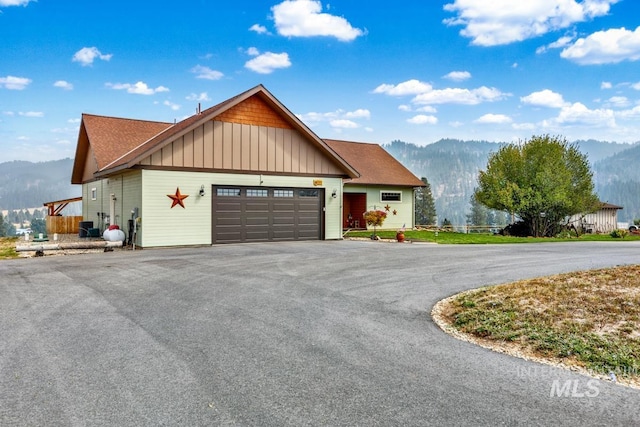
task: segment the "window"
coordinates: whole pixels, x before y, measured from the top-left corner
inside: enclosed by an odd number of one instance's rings
[[[268,195],[268,190],[266,189],[248,189],[246,190],[247,194],[246,193],[247,197],[267,197]]]
[[[299,191],[299,196],[302,197],[312,197],[316,198],[319,197],[319,192],[318,190],[304,189]]]
[[[274,190],[274,197],[294,197],[294,191],[292,190],[276,190],[278,189]]]
[[[398,191],[392,191],[388,192],[382,191],[381,194],[381,201],[384,202],[401,202],[402,200],[402,196],[401,198],[402,193]]]
[[[235,197],[240,196],[240,194],[241,190],[237,188],[218,188],[216,192],[217,196],[228,196]]]
[[[97,200],[97,188],[91,188],[91,200]]]

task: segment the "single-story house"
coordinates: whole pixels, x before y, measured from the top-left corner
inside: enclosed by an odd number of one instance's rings
[[[589,233],[609,233],[618,228],[618,224],[617,211],[623,209],[623,207],[603,202],[601,202],[600,208],[596,211],[592,213],[574,215],[569,220],[569,224],[581,229],[582,232]]]
[[[364,213],[369,210],[382,210],[388,214],[383,224],[383,228],[393,228],[398,229],[404,226],[412,228],[415,222],[414,213],[415,209],[414,196],[414,189],[418,187],[424,187],[424,183],[414,175],[379,145],[324,139],[327,144],[359,172],[360,177],[345,179],[343,194],[343,228],[368,228],[362,219]]]
[[[383,228],[412,227],[414,207],[413,189],[424,184],[378,145],[321,139],[262,86],[258,86],[176,123],[158,122],[82,114],[71,183],[82,185],[82,215],[87,227],[102,229],[117,224],[138,247],[155,247],[286,240],[340,239],[345,227],[366,228],[361,214],[368,209],[385,209],[389,216]]]

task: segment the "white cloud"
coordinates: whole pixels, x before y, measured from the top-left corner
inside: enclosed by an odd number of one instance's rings
[[[297,115],[303,122],[313,124],[324,122],[328,122],[333,128],[357,128],[361,126],[356,122],[354,120],[362,119],[369,120],[371,116],[370,110],[364,109],[358,109],[351,111],[346,111],[341,109],[335,110],[337,111],[323,113],[313,112]]]
[[[176,111],[180,109],[182,107],[179,105],[167,100],[166,99],[163,103],[163,105],[170,107],[173,111]]]
[[[20,112],[18,113],[20,116],[32,118],[39,118],[44,117],[44,113],[43,112],[29,111],[27,112]]]
[[[68,119],[67,122],[73,124],[79,124],[81,121],[81,119],[77,118],[70,118],[72,119]]]
[[[634,31],[630,31],[623,28],[596,32],[590,35],[585,38],[581,38],[561,52],[561,57],[583,65],[605,64],[618,63],[626,60],[631,61],[636,61],[640,59],[640,26]]]
[[[350,120],[344,119],[335,119],[337,120],[332,120],[329,122],[330,126],[334,128],[347,129],[352,129],[357,128],[360,126],[358,124]]]
[[[615,113],[617,117],[619,117],[623,119],[631,119],[635,120],[640,119],[640,105],[639,105],[631,109],[620,111]]]
[[[208,96],[207,92],[203,92],[199,94],[192,93],[186,97],[186,100],[191,101],[197,101],[199,102],[210,101],[210,99]]]
[[[429,84],[420,81],[415,79],[412,79],[401,83],[397,85],[387,84],[382,84],[374,89],[373,93],[381,93],[393,96],[415,95],[431,91],[433,87]]]
[[[278,69],[291,67],[291,62],[287,53],[278,53],[266,52],[246,62],[245,67],[260,74],[269,74]]]
[[[332,15],[326,13],[322,13],[322,5],[320,1],[310,0],[286,0],[281,3],[272,7],[273,16],[278,33],[283,36],[300,37],[325,36],[334,37],[341,41],[351,41],[365,33],[361,30],[353,27],[345,18]]]
[[[254,47],[249,47],[246,51],[245,53],[251,56],[258,56],[260,53],[258,49]]]
[[[475,123],[484,124],[504,124],[511,123],[512,119],[506,115],[500,114],[493,114],[489,113],[482,116],[474,121]]]
[[[460,32],[462,36],[471,38],[474,45],[487,46],[503,45],[532,38],[560,29],[571,27],[573,24],[608,14],[611,5],[619,0],[584,0],[580,2],[573,0],[532,0],[524,1],[502,0],[453,0],[453,2],[445,5],[444,10],[457,14],[454,18],[443,20],[446,25],[460,25],[464,27]]]
[[[567,104],[566,103],[563,98],[561,94],[554,92],[548,89],[544,89],[544,90],[532,93],[524,97],[521,97],[520,99],[522,103],[535,106],[539,106],[553,108],[560,108]]]
[[[347,118],[352,118],[357,119],[359,118],[370,119],[370,111],[366,109],[357,109],[357,110],[350,112],[346,112],[344,116]]]
[[[26,88],[33,80],[27,78],[21,77],[9,76],[4,77],[0,77],[0,88],[3,88],[11,90],[22,90]]]
[[[61,88],[65,90],[73,90],[73,84],[63,80],[58,80],[60,81],[56,81],[53,85],[55,87]]]
[[[434,107],[430,105],[426,105],[415,110],[419,112],[433,113],[437,113],[437,109]]]
[[[606,101],[606,104],[611,106],[613,107],[622,108],[626,107],[630,105],[630,103],[629,99],[623,96],[613,96]]]
[[[471,78],[471,74],[467,71],[453,71],[442,77],[453,81],[463,81],[468,79]]]
[[[612,87],[612,83],[610,82],[604,82],[604,80],[601,84],[600,88],[603,89],[611,89]]]
[[[422,115],[417,115],[409,119],[407,119],[407,122],[411,124],[432,124],[434,125],[438,123],[438,119],[434,116],[430,115],[424,115],[420,114]]]
[[[501,100],[511,95],[494,88],[484,86],[474,89],[449,88],[438,90],[434,90],[417,95],[412,101],[417,104],[431,105],[434,104],[452,104],[475,105],[485,102],[492,102]]]
[[[537,54],[541,54],[545,52],[550,49],[557,49],[565,47],[574,40],[575,36],[565,36],[563,37],[562,37],[556,41],[549,44],[545,46],[539,47],[536,51]]]
[[[205,66],[197,65],[190,70],[192,73],[196,74],[196,78],[210,80],[217,80],[221,79],[224,75],[221,71],[213,70]]]
[[[129,94],[152,95],[161,92],[167,92],[170,90],[163,86],[159,86],[156,88],[150,88],[145,82],[140,81],[134,84],[124,83],[106,83],[106,86],[111,88],[115,90],[126,90]]]
[[[263,26],[258,24],[253,24],[249,29],[249,31],[251,31],[255,32],[259,34],[267,34],[269,33],[266,27]]]
[[[607,109],[601,109],[591,110],[583,104],[578,102],[563,107],[558,116],[554,121],[560,124],[577,124],[598,127],[615,127],[616,124],[613,110]]]
[[[632,84],[631,87],[636,90],[640,90],[640,82],[639,82]]]
[[[0,7],[19,6],[27,6],[30,2],[35,0],[0,0]]]
[[[399,105],[398,108],[400,111],[407,112],[411,112],[412,110],[411,106],[409,105],[401,104],[403,105]]]
[[[83,66],[91,66],[96,58],[105,61],[109,61],[113,55],[111,54],[103,54],[95,47],[84,47],[73,55],[72,60],[74,62],[79,62]]]

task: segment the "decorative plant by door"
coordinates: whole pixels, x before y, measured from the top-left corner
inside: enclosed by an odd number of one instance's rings
[[[384,211],[378,210],[369,210],[371,211],[366,211],[363,215],[366,222],[368,226],[374,226],[374,232],[372,238],[376,238],[376,228],[382,225],[388,214]]]

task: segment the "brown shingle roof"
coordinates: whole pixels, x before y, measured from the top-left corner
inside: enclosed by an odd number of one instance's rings
[[[379,145],[378,144],[362,143],[325,139],[324,141],[340,156],[355,169],[360,174],[360,178],[355,178],[348,182],[356,184],[377,185],[387,185],[417,187],[424,186],[423,182],[419,179]]]
[[[82,117],[82,123],[86,130],[89,141],[97,163],[98,169],[102,169],[126,153],[153,137],[164,131],[173,125],[169,123],[148,121],[83,114]]]

